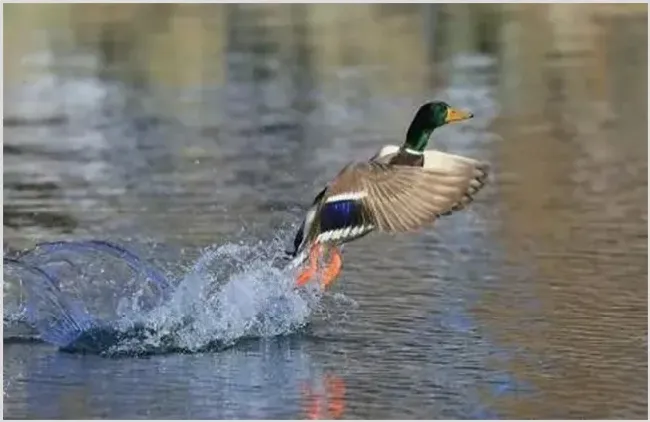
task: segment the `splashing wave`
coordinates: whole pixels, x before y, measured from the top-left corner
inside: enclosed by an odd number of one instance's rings
[[[32,330],[32,334],[5,334],[4,341],[23,341],[36,338],[59,347],[62,351],[92,353],[112,356],[180,352],[192,353],[228,347],[243,339],[267,337],[295,334],[305,328],[314,312],[320,309],[321,294],[317,287],[295,290],[291,272],[273,265],[275,257],[270,251],[283,250],[273,241],[254,244],[226,244],[207,248],[184,272],[183,276],[176,279],[122,246],[106,240],[43,243],[15,258],[4,257],[5,331],[15,331],[20,324]]]

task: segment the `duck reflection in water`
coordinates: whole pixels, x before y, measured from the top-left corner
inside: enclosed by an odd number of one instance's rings
[[[335,375],[329,374],[319,381],[317,388],[313,388],[308,384],[303,385],[302,392],[304,400],[304,414],[307,419],[341,419],[345,410],[345,383],[343,379]]]

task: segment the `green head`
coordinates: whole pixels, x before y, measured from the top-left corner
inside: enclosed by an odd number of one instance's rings
[[[407,132],[406,139],[403,147],[420,152],[425,149],[427,145],[432,132],[437,128],[453,122],[463,121],[473,117],[473,114],[453,108],[446,103],[441,101],[427,102],[419,108]]]

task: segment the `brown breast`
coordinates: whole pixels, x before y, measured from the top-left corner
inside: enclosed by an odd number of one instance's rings
[[[419,155],[411,154],[407,152],[402,150],[393,157],[389,162],[389,164],[394,165],[400,165],[418,167],[422,167],[424,163],[424,155]]]

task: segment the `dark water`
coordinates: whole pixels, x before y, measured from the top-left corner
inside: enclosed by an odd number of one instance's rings
[[[308,7],[285,7],[267,16],[249,8],[233,6],[211,11],[153,9],[134,12],[148,24],[133,30],[124,14],[78,18],[79,10],[65,11],[71,30],[50,24],[47,47],[17,41],[4,58],[23,57],[20,71],[7,70],[4,125],[4,254],[50,240],[111,239],[141,259],[133,268],[154,268],[177,289],[171,304],[150,305],[146,314],[128,310],[135,293],[156,299],[152,275],[134,270],[121,258],[78,250],[41,254],[31,261],[61,277],[61,296],[82,304],[91,317],[132,322],[142,319],[162,330],[192,318],[188,326],[174,333],[173,345],[193,354],[162,348],[147,356],[114,358],[58,351],[16,320],[23,291],[17,283],[43,283],[42,279],[4,268],[4,418],[642,418],[647,412],[647,99],[647,21],[634,13],[602,14],[574,29],[580,36],[552,45],[544,35],[518,37],[517,28],[550,28],[537,9],[523,8],[516,17],[446,7],[426,9],[351,8],[318,25]],[[312,195],[350,159],[365,159],[384,143],[399,143],[415,107],[435,97],[475,112],[473,121],[435,131],[433,147],[489,161],[494,168],[489,184],[467,211],[454,215],[415,235],[371,236],[345,247],[343,276],[325,297],[299,297],[281,288],[289,279],[270,264],[288,243]],[[13,33],[27,34],[34,11],[12,8]],[[162,342],[156,337],[122,345],[127,351]],[[41,304],[38,311],[59,321],[63,311]],[[205,348],[214,338],[227,339],[229,347]],[[452,26],[470,32],[463,46]],[[270,311],[266,304],[279,298],[285,307]],[[276,320],[262,324],[249,310]],[[43,315],[41,332],[53,329]],[[61,264],[63,255],[77,267]],[[100,18],[101,26],[83,25]]]

